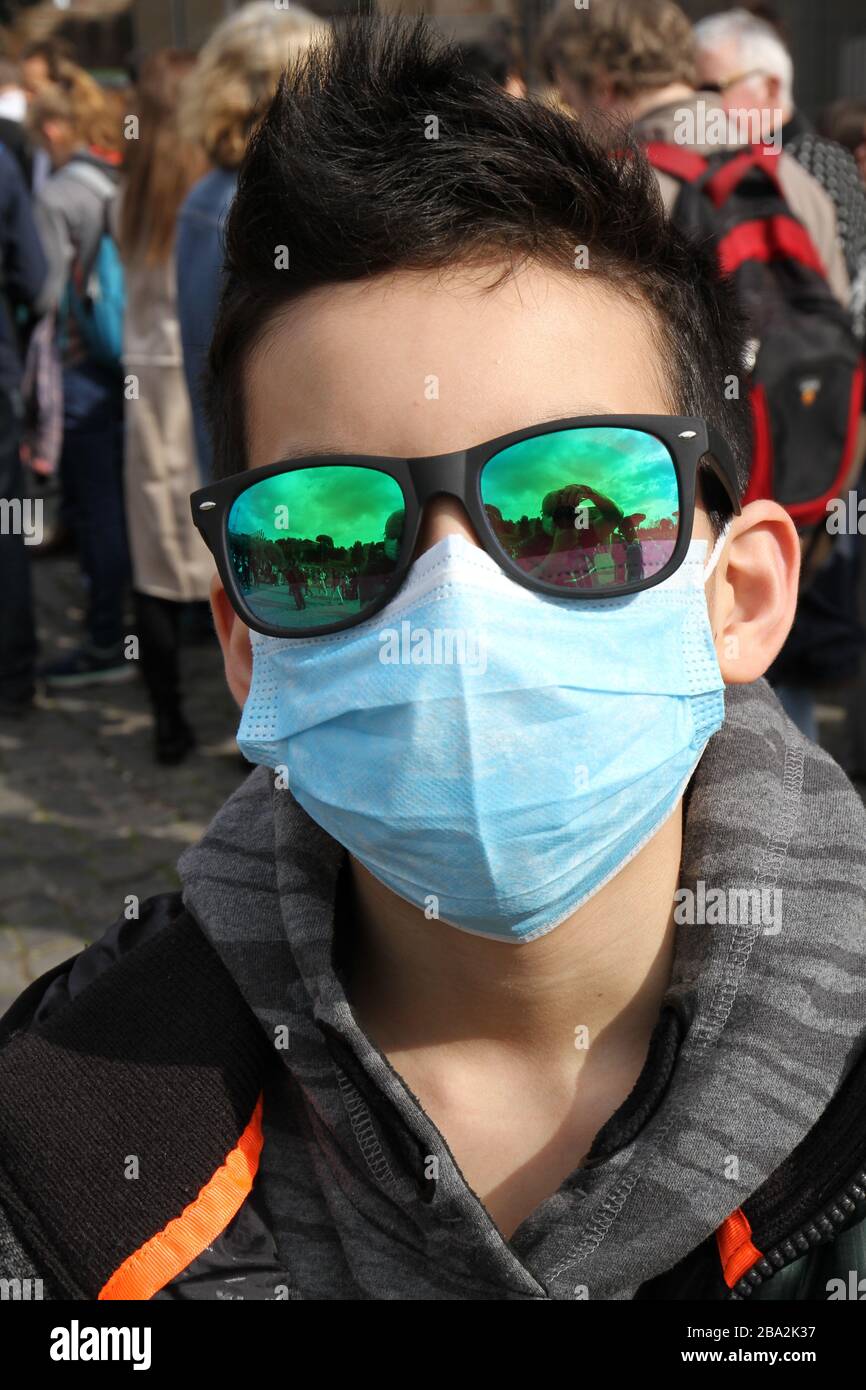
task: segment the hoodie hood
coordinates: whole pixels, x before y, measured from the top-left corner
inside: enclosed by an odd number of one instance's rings
[[[439,1289],[449,1279],[453,1297],[625,1299],[701,1245],[779,1166],[819,1120],[863,1050],[866,1009],[866,813],[851,784],[830,757],[799,734],[764,681],[726,690],[726,722],[710,740],[684,799],[684,841],[672,976],[643,1073],[627,1101],[599,1133],[587,1160],[504,1241],[437,1131],[416,1098],[354,1019],[339,968],[341,937],[352,928],[342,888],[347,852],[314,823],[265,767],[256,769],[179,863],[184,901],[223,960],[301,1090],[308,1154],[303,1164],[304,1183],[314,1171],[343,1252],[355,1250],[358,1265],[375,1245],[375,1285],[397,1297],[430,1297],[422,1269],[435,1268]],[[297,1232],[297,1175],[293,1180],[291,1152],[278,1153],[278,1134],[267,1130],[267,1097],[263,1179],[277,1230]],[[367,1186],[345,1199],[349,1156]],[[395,1231],[390,1240],[374,1197],[386,1196]]]

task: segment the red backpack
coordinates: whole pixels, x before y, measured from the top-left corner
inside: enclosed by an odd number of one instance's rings
[[[736,151],[721,151],[708,159],[682,146],[653,142],[644,147],[652,167],[676,178],[681,184],[672,221],[690,236],[714,245],[722,272],[732,278],[752,334],[747,383],[753,423],[753,447],[749,480],[744,502],[770,497],[784,506],[801,531],[826,523],[827,503],[841,492],[853,462],[864,390],[864,360],[848,315],[832,293],[821,259],[807,230],[793,214],[782,193],[775,164],[776,149],[760,144]]]

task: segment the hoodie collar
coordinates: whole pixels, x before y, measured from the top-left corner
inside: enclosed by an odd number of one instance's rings
[[[765,682],[727,690],[725,722],[708,744],[685,799],[681,888],[701,919],[678,926],[672,974],[647,1066],[629,1100],[597,1137],[589,1162],[523,1222],[509,1244],[514,1256],[543,1275],[549,1290],[586,1283],[592,1297],[630,1297],[640,1284],[676,1263],[705,1239],[773,1172],[823,1114],[861,1041],[866,995],[863,943],[866,918],[866,813],[840,768],[796,731]],[[270,1037],[282,1026],[293,1041],[284,1056],[308,1102],[339,1144],[374,1144],[365,1157],[389,1172],[395,1196],[412,1201],[418,1194],[418,1160],[442,1147],[437,1131],[396,1072],[356,1023],[334,958],[338,932],[352,927],[334,911],[346,854],[261,767],[255,770],[179,864],[185,900]],[[378,1118],[377,1126],[358,1125],[359,1096]],[[769,905],[757,923],[746,903]],[[336,1068],[339,1085],[323,1084]]]

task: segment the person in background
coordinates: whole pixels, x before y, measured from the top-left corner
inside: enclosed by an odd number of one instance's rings
[[[543,39],[543,53],[565,100],[586,119],[614,134],[626,124],[643,144],[682,145],[683,113],[693,112],[692,129],[700,130],[699,109],[735,109],[750,105],[744,84],[757,78],[728,57],[725,68],[730,80],[720,80],[718,67],[698,64],[691,23],[674,0],[632,0],[628,5],[612,0],[594,0],[590,11],[576,11],[566,4],[549,20]],[[834,203],[828,191],[783,147],[775,167],[782,194],[789,209],[806,228],[825,268],[828,285],[841,306],[850,307],[851,290]],[[783,706],[805,734],[817,738],[812,687],[783,678],[778,667],[772,673]],[[747,59],[752,69],[767,61],[766,52],[787,52],[772,27],[743,11],[749,26],[759,26],[767,46]],[[681,184],[667,172],[655,171],[667,210],[674,213]],[[762,89],[760,105],[783,100],[784,83],[780,79]],[[708,158],[730,147],[692,143],[687,149]]]
[[[734,9],[706,17],[695,25],[694,32],[699,81],[705,86],[710,85],[718,92],[717,101],[726,110],[757,110],[781,121],[781,148],[814,177],[833,202],[851,288],[849,307],[860,337],[866,332],[866,195],[853,157],[841,144],[818,133],[794,101],[794,61],[782,38],[770,23],[744,9]]]
[[[211,445],[201,397],[201,383],[221,288],[223,251],[221,230],[236,189],[237,172],[256,122],[263,115],[285,66],[303,51],[322,28],[321,20],[294,3],[278,9],[266,0],[247,5],[219,25],[201,51],[198,62],[186,86],[181,108],[181,127],[187,139],[201,144],[213,168],[191,190],[178,217],[177,254],[178,302],[185,372],[192,406],[198,459],[202,479],[211,474]]]
[[[73,62],[72,45],[56,36],[34,41],[25,46],[20,56],[21,83],[28,105],[43,92],[59,84],[62,65]],[[48,152],[37,144],[33,150],[31,187],[34,192],[41,188],[52,172],[51,160]]]
[[[25,119],[27,108],[27,94],[22,85],[21,65],[6,56],[0,56],[0,120],[10,119],[20,125]]]
[[[198,483],[191,409],[183,373],[174,258],[176,219],[180,204],[205,167],[203,151],[179,135],[177,116],[180,85],[195,63],[195,56],[167,49],[144,61],[138,91],[139,140],[130,142],[124,180],[117,204],[117,239],[125,271],[124,366],[136,378],[136,391],[126,399],[124,484],[140,662],[154,714],[156,759],[163,763],[180,762],[196,741],[181,708],[179,656],[180,621],[184,603],[207,600],[211,568],[209,556],[189,516],[189,493]]]
[[[21,52],[20,61],[22,76],[22,83],[29,102],[39,96],[49,87],[59,85],[64,67],[73,61],[73,51],[70,44],[54,37],[31,41]]]
[[[850,152],[857,165],[861,181],[866,185],[866,100],[842,99],[831,104],[822,114],[818,122],[819,133],[828,139],[837,142]],[[866,673],[862,660],[858,678],[845,692],[847,744],[843,756],[843,764],[852,780],[858,783],[866,783],[866,719],[863,714],[866,707]],[[856,580],[856,599],[858,616],[866,615],[866,564],[864,560],[864,539],[858,535],[838,538],[837,545],[845,542],[856,557],[858,572]],[[863,489],[861,479],[860,487],[861,497]]]
[[[616,140],[626,126],[640,142],[684,143],[679,128],[684,112],[725,107],[719,93],[704,85],[703,75],[697,66],[692,26],[675,0],[634,0],[626,5],[616,0],[595,0],[591,10],[577,11],[567,2],[550,16],[541,35],[540,58],[556,85],[563,101],[606,138]],[[785,201],[808,231],[820,255],[833,293],[847,308],[850,296],[850,283],[840,245],[839,230],[832,201],[814,177],[808,176],[794,159],[783,153],[778,162],[778,175]],[[665,173],[655,171],[666,208],[671,213],[681,189],[678,181]],[[690,144],[695,153],[709,156],[725,147]]]
[[[23,87],[20,67],[8,58],[0,57],[0,142],[16,157],[28,188],[32,187],[33,167],[33,155],[32,144],[24,123],[27,111],[27,95]]]
[[[818,133],[794,102],[794,59],[775,26],[743,9],[734,9],[701,19],[694,31],[699,74],[704,83],[714,83],[724,109],[756,109],[781,122],[782,148],[817,180],[833,203],[851,289],[848,306],[858,338],[866,338],[866,193],[853,155],[839,143]],[[803,592],[794,629],[772,677],[789,712],[812,737],[818,736],[814,704],[819,680],[849,680],[862,665],[864,610],[858,618],[850,597],[859,587],[858,571],[863,565],[861,537],[842,535],[831,545],[827,537],[815,556],[810,583]],[[849,742],[854,751],[844,759],[852,776],[866,777],[866,735],[862,711],[864,680],[863,674],[846,691]],[[843,496],[858,483],[859,466],[841,489]],[[862,435],[857,457],[862,465]]]
[[[24,178],[11,152],[0,147],[0,495],[10,506],[23,503],[22,471],[19,450],[22,411],[20,391],[21,361],[18,321],[21,309],[31,316],[43,311],[47,266],[38,235]],[[29,558],[22,528],[0,527],[0,716],[20,716],[29,710],[33,700],[36,647],[30,579]]]
[[[464,66],[479,76],[488,76],[509,94],[516,97],[524,97],[527,91],[522,54],[515,35],[513,23],[505,16],[474,15],[443,18],[438,24],[448,38],[453,38]]]
[[[862,181],[866,184],[866,100],[842,99],[831,104],[822,115],[818,123],[819,133],[825,137],[840,144],[850,152],[856,163]]]
[[[49,300],[57,315],[58,337],[63,368],[63,441],[60,470],[65,506],[77,537],[81,564],[87,586],[86,635],[82,645],[45,666],[40,674],[51,689],[135,678],[135,667],[125,659],[123,619],[129,567],[122,488],[123,452],[123,374],[119,356],[122,319],[122,285],[118,285],[119,265],[109,232],[109,214],[119,180],[121,132],[116,103],[107,100],[97,83],[78,67],[61,60],[56,83],[41,92],[31,105],[29,120],[35,136],[50,155],[55,172],[37,196],[35,210],[49,263]],[[113,346],[96,343],[78,306],[96,301],[106,310],[114,308]]]

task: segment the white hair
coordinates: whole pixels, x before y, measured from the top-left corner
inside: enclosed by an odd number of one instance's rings
[[[701,19],[694,27],[695,42],[699,51],[708,51],[723,43],[734,42],[740,67],[743,72],[757,69],[776,77],[780,84],[780,99],[789,104],[793,99],[793,64],[791,56],[782,40],[770,24],[741,7]]]

